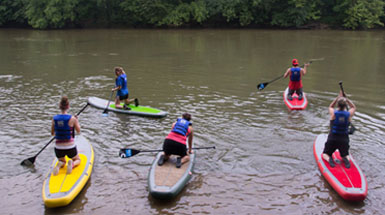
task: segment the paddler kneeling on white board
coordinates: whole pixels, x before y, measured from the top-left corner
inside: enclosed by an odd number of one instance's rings
[[[349,147],[349,134],[348,132],[350,123],[357,107],[348,99],[342,96],[342,90],[339,96],[333,100],[333,102],[329,105],[330,123],[330,130],[327,141],[325,145],[322,157],[327,161],[328,161],[331,167],[335,167],[335,163],[331,155],[338,149],[342,158],[346,168],[350,168]],[[337,103],[338,108],[337,110],[333,110]],[[350,109],[347,109],[347,105],[349,105]]]
[[[75,132],[80,133],[80,126],[77,117],[67,114],[67,110],[69,109],[69,102],[67,96],[62,96],[59,106],[61,113],[53,117],[51,129],[51,134],[55,136],[56,141],[55,146],[55,153],[58,160],[58,164],[53,168],[53,174],[57,176],[61,167],[65,166],[66,162],[65,156],[69,157],[67,168],[67,174],[71,173],[73,168],[80,164],[80,160],[74,140]]]
[[[115,106],[118,110],[119,109],[131,110],[131,108],[127,106],[132,102],[134,101],[135,102],[135,106],[139,106],[139,102],[137,98],[129,100],[129,91],[127,85],[127,77],[122,67],[115,67],[114,70],[116,76],[115,83],[115,88],[112,89],[112,92],[117,91],[116,97],[115,100]],[[121,101],[123,101],[125,105],[121,106],[121,105]]]
[[[170,155],[180,155],[177,157],[176,166],[178,168],[180,168],[182,164],[189,161],[189,154],[193,153],[192,149],[193,133],[192,123],[190,121],[192,116],[188,113],[183,113],[182,118],[178,118],[176,122],[173,123],[171,131],[166,138],[163,145],[163,154],[158,161],[158,165],[161,166],[169,159]],[[187,152],[186,141],[188,137],[188,154]]]

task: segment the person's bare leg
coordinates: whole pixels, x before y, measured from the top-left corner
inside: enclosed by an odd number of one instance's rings
[[[66,161],[64,157],[62,158],[58,158],[58,160],[59,160],[57,164],[54,168],[53,171],[53,175],[56,175],[54,176],[58,175],[60,168],[61,168],[65,165]]]
[[[325,153],[323,153],[322,156],[322,158],[329,162],[329,164],[331,167],[335,167],[335,165],[334,161],[332,157]]]
[[[120,97],[116,97],[115,102],[115,107],[118,109],[123,109],[123,106],[120,105],[120,101],[121,102],[119,98]]]
[[[181,161],[182,164],[186,163],[190,160],[189,155],[187,155],[183,157]]]
[[[67,167],[67,174],[70,174],[72,172],[73,168],[74,168],[79,165],[81,161],[79,155],[77,155],[71,159],[68,160]]]

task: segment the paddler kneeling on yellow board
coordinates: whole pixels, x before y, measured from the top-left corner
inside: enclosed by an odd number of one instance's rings
[[[159,166],[163,165],[163,163],[169,159],[170,155],[178,155],[181,157],[177,157],[176,168],[180,168],[182,164],[189,161],[189,154],[193,153],[192,149],[193,133],[192,123],[190,121],[192,116],[188,113],[183,113],[182,118],[178,118],[176,122],[173,123],[171,131],[166,138],[163,145],[163,154],[158,161]],[[186,141],[188,137],[188,154],[187,152]]]
[[[69,158],[67,166],[67,174],[71,173],[73,168],[80,164],[80,160],[74,140],[75,132],[80,133],[80,126],[77,117],[67,114],[67,110],[69,109],[69,102],[67,96],[62,96],[59,106],[61,113],[53,117],[51,129],[51,134],[55,136],[56,141],[55,146],[55,153],[58,160],[58,164],[53,168],[53,174],[57,176],[61,167],[65,166],[66,162],[65,156],[68,156]]]
[[[342,158],[346,168],[350,168],[349,147],[349,133],[348,131],[351,120],[356,110],[356,106],[348,99],[344,97],[341,90],[339,97],[338,95],[329,106],[330,122],[330,130],[327,141],[325,144],[324,150],[322,156],[326,161],[328,161],[331,167],[335,167],[335,163],[331,155],[338,149]],[[337,103],[338,108],[337,110],[333,110]],[[351,108],[347,111],[347,105]]]

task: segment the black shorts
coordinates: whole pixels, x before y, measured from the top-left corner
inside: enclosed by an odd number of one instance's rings
[[[183,157],[187,155],[187,149],[186,145],[170,139],[165,139],[163,146],[163,150],[166,155],[171,155],[171,154],[175,155],[179,155],[179,156]]]
[[[288,95],[292,95],[294,92],[298,95],[301,95],[303,93],[302,88],[296,89],[298,90],[293,90],[289,88]]]
[[[129,95],[127,94],[123,96],[119,96],[119,100],[123,100],[128,99]]]
[[[345,157],[345,156],[349,155],[349,147],[350,149],[349,142],[349,136],[346,134],[340,135],[331,133],[331,134],[328,135],[327,143],[326,141],[325,146],[323,153],[327,154],[330,156],[338,149],[340,153],[341,157]]]
[[[55,153],[57,158],[62,158],[66,156],[66,155],[70,158],[72,158],[76,156],[78,154],[77,149],[75,146],[74,148],[68,149],[59,149],[55,148]]]

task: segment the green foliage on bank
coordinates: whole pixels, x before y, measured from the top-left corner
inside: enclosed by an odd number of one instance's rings
[[[256,27],[301,28],[323,24],[333,28],[356,29],[382,28],[385,20],[384,11],[385,0],[0,0],[0,26],[11,27],[24,27],[29,26],[36,29],[53,29],[87,27],[198,27]]]

